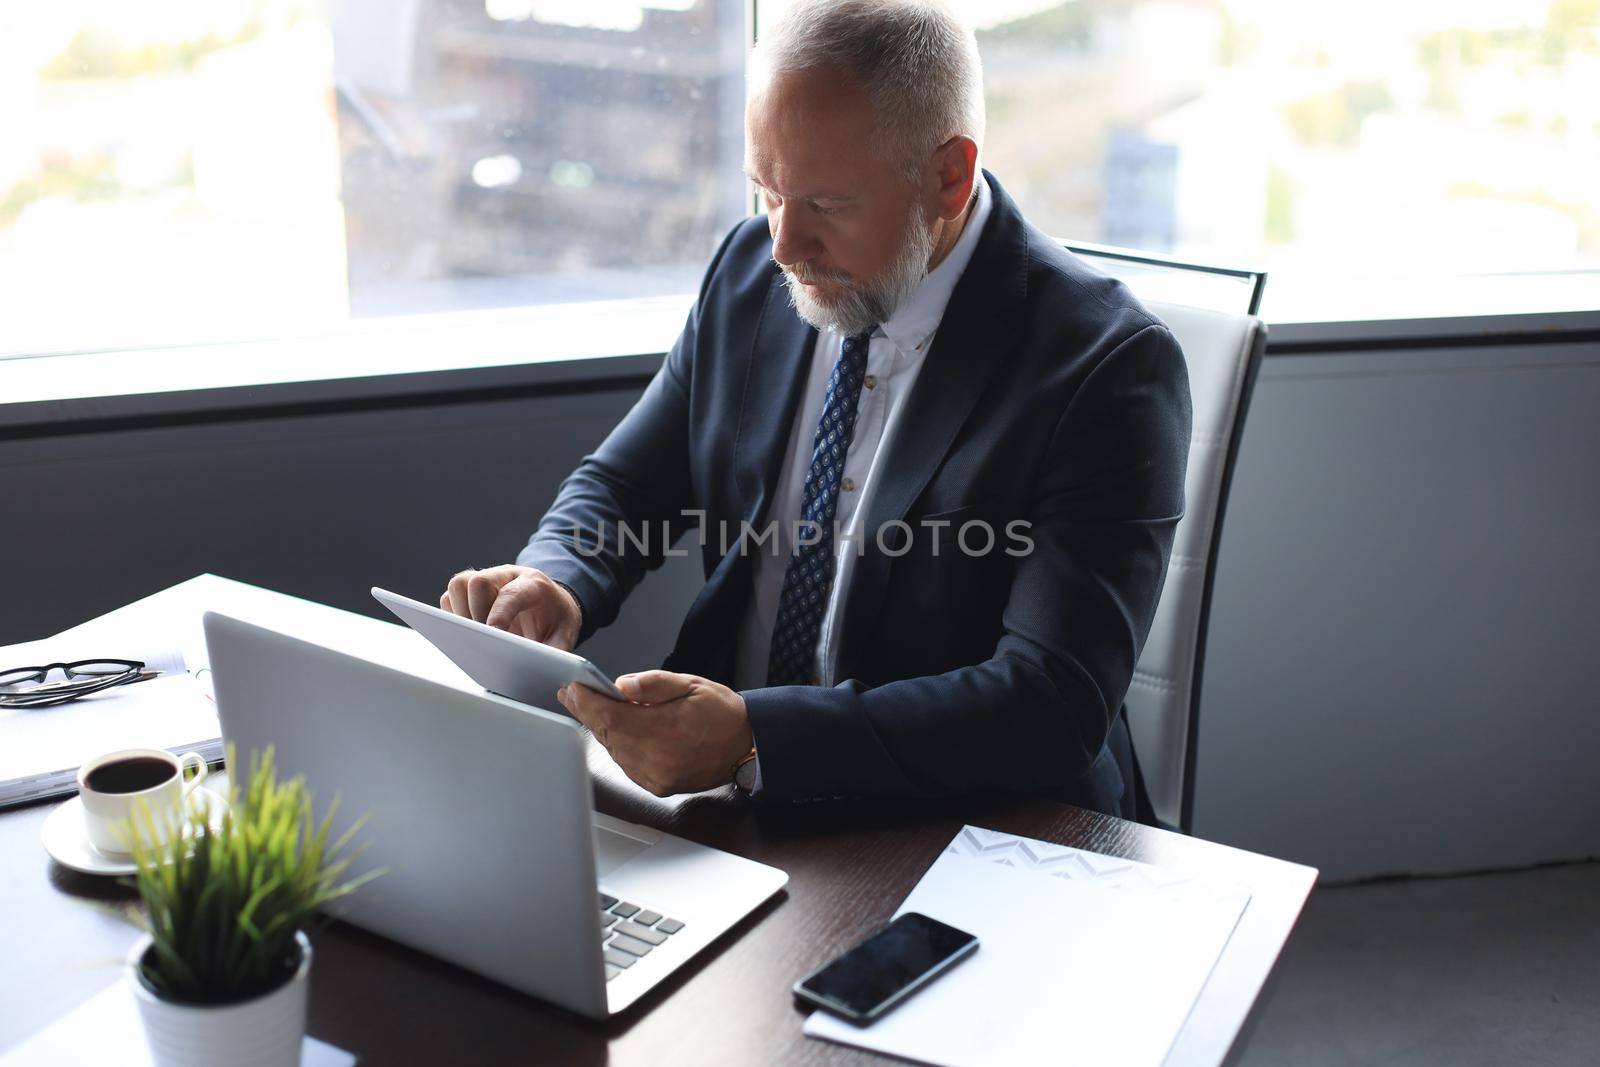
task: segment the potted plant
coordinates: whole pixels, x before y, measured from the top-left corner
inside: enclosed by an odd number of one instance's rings
[[[226,1062],[296,1065],[300,1062],[312,950],[305,933],[319,911],[382,872],[377,870],[348,881],[344,875],[360,850],[346,852],[365,815],[336,840],[329,841],[338,802],[336,798],[319,823],[313,813],[313,799],[302,778],[278,781],[272,749],[252,757],[242,797],[232,747],[226,763],[235,773],[229,789],[228,808],[214,829],[205,810],[190,810],[184,831],[160,843],[148,812],[137,822],[132,854],[137,868],[134,882],[144,907],[140,922],[147,932],[128,954],[129,977],[156,1067],[175,1067]]]

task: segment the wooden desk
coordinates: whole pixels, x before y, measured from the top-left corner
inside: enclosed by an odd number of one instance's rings
[[[365,932],[339,924],[316,934],[309,1026],[311,1034],[357,1054],[365,1064],[433,1063],[690,1064],[856,1063],[876,1059],[865,1052],[803,1038],[791,983],[885,921],[964,822],[1241,882],[1252,889],[1252,899],[1168,1059],[1169,1064],[1218,1064],[1238,1053],[1254,1009],[1315,878],[1312,869],[1156,830],[1047,801],[995,796],[929,803],[817,804],[761,809],[727,791],[659,802],[633,786],[598,752],[592,756],[600,809],[778,867],[791,874],[787,888],[618,1019],[606,1024],[590,1022]],[[40,845],[40,828],[52,803],[0,814],[0,1052],[120,978],[119,963],[138,934],[103,906],[133,899],[113,881],[78,875],[51,862]]]

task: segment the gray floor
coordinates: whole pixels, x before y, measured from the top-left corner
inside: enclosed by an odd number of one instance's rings
[[[1600,1063],[1600,862],[1508,873],[1322,888],[1314,892],[1282,960],[1279,983],[1241,1062],[1249,1067],[1406,1064],[1457,1067]]]

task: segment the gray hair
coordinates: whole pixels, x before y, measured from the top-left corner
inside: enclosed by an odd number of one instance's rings
[[[955,135],[971,137],[982,148],[985,125],[982,73],[975,35],[938,0],[798,0],[757,45],[756,60],[773,74],[835,66],[864,85],[875,110],[879,153],[909,182],[919,182],[929,153]]]

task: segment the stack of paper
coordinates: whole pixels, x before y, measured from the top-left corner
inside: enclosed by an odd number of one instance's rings
[[[915,910],[979,936],[978,951],[872,1025],[860,1028],[819,1010],[804,1023],[805,1034],[933,1064],[1053,1063],[1157,1067],[1162,1063],[1250,897],[1242,887],[1193,879],[1158,867],[968,826],[950,843],[896,913]]]
[[[69,640],[44,642],[0,648],[0,669],[106,657],[141,660],[164,674],[152,680],[116,686],[68,702],[40,707],[0,707],[0,807],[73,791],[77,769],[88,760],[113,751],[129,748],[161,748],[177,752],[196,750],[213,760],[221,756],[217,713],[204,685],[185,671],[183,655],[171,649],[147,650],[126,642],[96,643]]]
[[[86,760],[122,747],[156,747],[178,752],[195,749],[212,759],[220,757],[219,725],[209,691],[208,655],[201,622],[206,611],[217,611],[474,692],[482,690],[441,653],[410,629],[218,577],[204,574],[41,641],[0,648],[0,669],[102,657],[142,660],[169,674],[157,680],[116,687],[66,704],[34,709],[0,709],[0,806],[76,791],[75,771]]]

